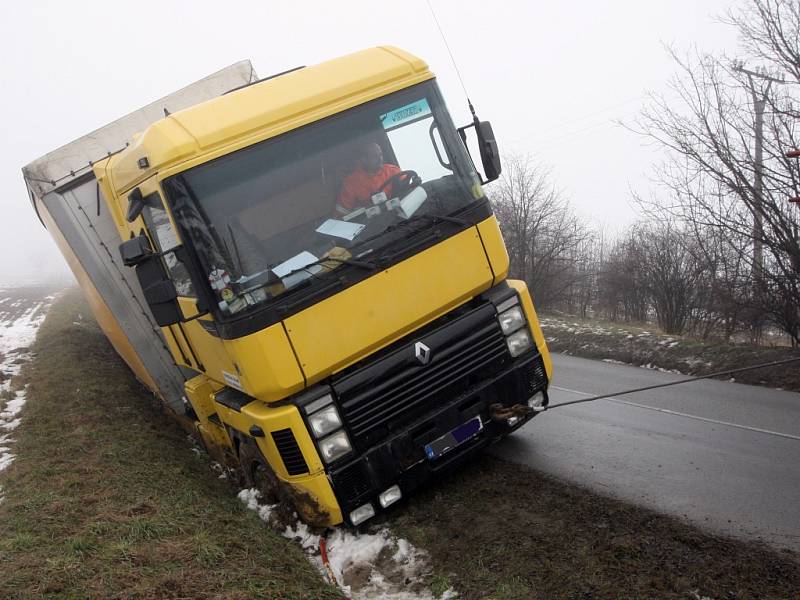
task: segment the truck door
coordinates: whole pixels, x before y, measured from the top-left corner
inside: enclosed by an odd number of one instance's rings
[[[181,244],[178,234],[169,214],[166,210],[160,193],[153,180],[139,186],[142,192],[145,205],[141,215],[147,230],[148,236],[155,252],[162,253],[164,265],[175,286],[178,296],[178,302],[184,319],[191,319],[198,316],[197,303],[197,294],[187,269],[178,259],[174,251]],[[177,363],[197,371],[205,371],[204,367],[199,359],[183,324],[178,323],[162,328],[168,345]]]

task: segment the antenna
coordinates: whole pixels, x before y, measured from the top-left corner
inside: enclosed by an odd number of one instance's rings
[[[477,117],[459,69],[445,36],[432,5],[430,0],[425,0],[430,11],[451,60],[467,100],[468,106],[473,117],[473,120],[477,122]]]

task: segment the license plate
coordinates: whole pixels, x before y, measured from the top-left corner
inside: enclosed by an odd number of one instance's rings
[[[456,428],[450,432],[426,445],[424,449],[427,457],[430,460],[436,459],[463,443],[473,438],[482,430],[483,426],[480,417],[476,417]]]

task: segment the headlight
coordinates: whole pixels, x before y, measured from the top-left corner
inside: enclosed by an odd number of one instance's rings
[[[340,431],[327,437],[319,442],[319,449],[323,459],[326,463],[330,463],[351,451],[352,447],[345,431]]]
[[[522,329],[507,337],[506,339],[509,351],[512,357],[517,357],[527,350],[532,347],[533,344],[530,335],[526,329]]]
[[[331,405],[308,417],[308,422],[315,437],[319,438],[340,428],[342,424],[337,410],[335,406]]]
[[[515,306],[497,315],[504,335],[508,335],[521,328],[527,322],[520,306]]]

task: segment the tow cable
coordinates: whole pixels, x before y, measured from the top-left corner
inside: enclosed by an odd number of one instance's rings
[[[489,409],[492,420],[499,421],[507,421],[510,419],[518,419],[523,418],[534,412],[534,409],[526,405],[520,404],[516,404],[512,406],[505,406],[496,402],[495,404],[490,405]]]
[[[327,531],[322,535],[320,536],[319,545],[319,549],[322,562],[324,568],[331,585],[338,587],[338,582],[329,561],[327,550],[327,537],[328,533]]]
[[[556,404],[528,409],[529,411],[538,413],[570,405],[578,404],[656,389],[688,383],[713,378],[726,376],[748,371],[800,362],[800,356],[795,358],[787,359],[711,373],[710,374],[694,376],[671,382],[652,385],[585,398],[561,402]],[[491,410],[498,405],[492,405]],[[515,405],[513,409],[520,405]],[[492,416],[494,419],[494,412]]]

